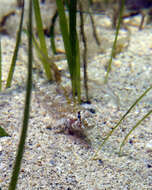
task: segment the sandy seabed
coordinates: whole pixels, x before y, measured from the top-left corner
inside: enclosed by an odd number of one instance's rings
[[[88,56],[89,93],[91,105],[84,104],[78,107],[75,111],[72,105],[68,105],[66,99],[61,90],[55,83],[49,84],[46,81],[44,75],[39,74],[39,68],[35,66],[33,77],[34,86],[32,96],[30,120],[23,161],[19,178],[17,189],[22,190],[55,190],[137,190],[152,190],[152,116],[148,117],[131,135],[123,148],[123,152],[121,158],[118,154],[120,144],[131,128],[150,110],[152,103],[152,94],[151,90],[131,112],[116,131],[112,135],[104,146],[98,153],[97,159],[92,158],[106,135],[116,124],[123,115],[140,95],[151,85],[152,61],[152,40],[151,25],[146,25],[142,31],[138,31],[138,27],[129,26],[130,32],[121,29],[119,39],[119,43],[122,50],[113,61],[112,70],[109,76],[108,85],[103,85],[105,73],[105,66],[109,59],[115,32],[111,29],[109,17],[99,15],[95,17],[97,27],[97,31],[101,41],[101,47],[97,46],[90,32],[87,34],[89,51]],[[0,138],[0,186],[2,190],[6,190],[10,181],[11,173],[21,130],[24,105],[25,88],[26,80],[27,52],[26,44],[24,40],[27,36],[23,36],[23,44],[20,51],[12,87],[8,90],[3,90],[0,94],[0,125],[12,136]],[[5,82],[8,73],[15,42],[15,37],[8,35],[1,37],[2,45],[2,61],[3,81]],[[69,121],[77,119],[77,111],[80,111],[84,126],[85,139],[79,139],[66,132],[66,134],[59,132],[66,126]],[[65,60],[61,60],[56,63],[62,71],[63,75],[62,80],[62,85],[69,89],[70,83]],[[63,48],[59,34],[56,40],[60,48]],[[86,31],[90,31],[90,24],[86,24]],[[138,17],[133,20],[138,26]],[[82,95],[84,98],[84,91]]]

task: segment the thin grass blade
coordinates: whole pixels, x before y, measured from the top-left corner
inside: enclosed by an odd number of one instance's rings
[[[52,19],[52,22],[50,28],[50,38],[51,46],[53,54],[56,54],[57,50],[56,52],[55,39],[54,30],[57,17],[58,17],[58,14],[57,9]]]
[[[72,78],[73,96],[74,97],[76,93],[76,83],[75,79],[77,74],[76,67],[76,11],[75,13],[76,0],[73,0],[69,2],[69,37],[72,56],[72,61],[70,62],[71,66]]]
[[[16,159],[15,160],[15,164],[13,170],[11,179],[8,190],[15,190],[16,188],[18,178],[20,170],[22,158],[23,158],[23,154],[25,145],[25,142],[27,134],[28,125],[30,110],[30,106],[32,87],[32,56],[33,58],[32,49],[32,1],[33,0],[29,1],[29,25],[28,29],[29,33],[28,44],[29,47],[28,52],[28,73],[27,80],[26,95],[24,112],[22,129],[21,134],[21,135],[17,151]]]
[[[105,78],[104,83],[107,83],[109,74],[111,70],[112,61],[115,54],[116,46],[119,33],[121,23],[122,19],[122,17],[124,9],[125,4],[125,0],[122,0],[122,6],[120,7],[120,11],[118,23],[116,28],[116,32],[115,37],[112,48],[110,59],[108,63],[107,70]]]
[[[10,136],[0,125],[0,139],[1,137]]]
[[[15,68],[16,64],[17,57],[18,55],[19,47],[21,39],[22,28],[23,24],[24,12],[24,0],[23,2],[22,10],[21,14],[21,18],[20,20],[19,29],[17,35],[16,43],[14,53],[12,59],[10,68],[6,84],[6,88],[9,88],[11,85],[12,81]]]
[[[80,68],[81,64],[80,63],[80,54],[79,41],[77,36],[76,45],[76,79],[75,77],[76,83],[76,90],[79,104],[81,101],[81,81]]]
[[[59,22],[62,35],[65,49],[66,53],[67,61],[68,61],[68,65],[70,73],[71,79],[72,77],[72,71],[70,62],[72,61],[72,54],[70,44],[69,37],[69,33],[67,19],[65,14],[63,2],[60,0],[56,0],[56,3],[59,16]]]
[[[73,90],[73,95],[74,97],[76,92],[80,102],[80,70],[80,55],[79,44],[77,35],[76,26],[76,21],[77,15],[76,17],[77,7],[77,0],[71,0],[69,3],[69,31],[70,43],[72,55],[72,62],[70,62],[72,70],[73,75],[72,73]]]
[[[39,39],[40,43],[41,50],[42,50],[44,55],[48,57],[48,52],[45,39],[45,35],[44,34],[42,21],[40,9],[39,5],[39,1],[37,0],[33,0],[34,10],[35,17],[37,29]],[[48,80],[52,80],[52,75],[50,66],[48,62],[42,62],[46,75]]]
[[[84,20],[83,9],[82,2],[79,1],[79,5],[80,13],[79,11],[80,17],[80,34],[82,38],[83,46],[84,50],[83,51],[83,75],[84,85],[85,91],[86,101],[89,101],[88,88],[88,79],[87,66],[88,68],[87,59],[87,52],[88,50],[87,45],[87,41],[84,29]]]
[[[122,148],[125,144],[128,138],[131,134],[141,123],[142,122],[152,113],[152,110],[151,110],[146,114],[145,114],[143,118],[136,123],[137,124],[132,127],[132,128],[125,137],[120,146],[119,153],[120,156],[122,152]]]
[[[75,0],[69,1],[71,2],[66,1],[66,4],[68,8],[69,12],[69,24],[68,24],[63,3],[62,1],[58,0],[56,0],[57,10],[58,10],[60,27],[63,39],[66,55],[68,63],[69,73],[70,71],[70,76],[72,87],[73,97],[75,101],[75,97],[76,93],[78,97],[78,101],[80,101],[80,96],[81,92],[80,87],[80,59],[79,46],[78,39],[76,31],[76,7],[77,1]]]
[[[93,157],[93,159],[97,159],[96,158],[98,154],[98,153],[103,146],[110,137],[114,131],[118,128],[121,123],[131,111],[140,101],[145,95],[146,97],[146,95],[152,88],[152,86],[149,87],[149,88],[145,90],[143,94],[135,101],[127,111],[121,118],[119,121],[108,134],[104,140],[101,144],[100,146]]]
[[[2,58],[1,45],[1,37],[0,39],[0,92],[2,89]]]

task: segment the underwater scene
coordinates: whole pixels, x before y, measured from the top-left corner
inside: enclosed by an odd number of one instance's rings
[[[0,0],[0,190],[107,190],[152,190],[152,84],[151,80],[152,72],[152,0],[26,0]]]

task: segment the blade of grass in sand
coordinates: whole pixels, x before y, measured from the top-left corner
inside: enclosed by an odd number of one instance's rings
[[[146,95],[152,88],[152,86],[149,87],[149,88],[145,90],[143,94],[135,101],[127,111],[121,118],[119,121],[108,134],[104,140],[101,144],[100,146],[93,157],[93,159],[97,159],[96,158],[98,154],[98,153],[103,146],[112,134],[119,126],[121,123],[131,111],[137,104],[138,103],[139,103],[141,99],[145,96],[146,96]]]
[[[21,134],[21,135],[17,151],[17,153],[15,161],[15,165],[14,165],[11,179],[8,190],[15,190],[16,188],[18,178],[20,170],[22,158],[23,158],[23,154],[24,150],[25,142],[27,134],[28,125],[30,109],[30,104],[32,88],[32,56],[33,58],[32,51],[32,1],[33,0],[29,1],[29,25],[28,30],[29,34],[28,43],[29,48],[28,51],[28,73],[27,80],[26,95],[24,112],[22,129]]]
[[[77,94],[79,102],[80,102],[80,70],[80,57],[79,44],[77,35],[76,26],[76,18],[77,4],[77,0],[71,0],[69,3],[69,31],[70,43],[72,55],[72,59],[73,59],[71,63],[72,67],[71,65],[73,76],[73,84],[75,92],[73,90],[73,95],[74,97],[76,92]]]
[[[0,138],[6,136],[10,136],[0,125]]]
[[[56,54],[55,38],[54,31],[56,20],[58,16],[58,14],[57,9],[52,19],[52,22],[50,28],[50,37],[51,47],[53,54]]]
[[[39,39],[40,43],[41,50],[42,50],[44,55],[47,57],[48,57],[48,52],[45,39],[45,35],[44,34],[42,21],[40,9],[39,5],[39,1],[37,0],[33,0],[34,10],[35,18],[37,29]],[[46,75],[48,80],[52,80],[52,77],[51,68],[49,64],[50,63],[43,61],[45,62],[42,62]]]
[[[11,85],[13,77],[14,69],[15,71],[16,62],[18,54],[19,47],[21,39],[22,28],[23,24],[24,12],[24,0],[23,3],[21,15],[20,21],[19,28],[17,35],[16,43],[13,56],[12,58],[11,65],[8,76],[6,84],[6,88],[9,88]]]
[[[84,20],[83,9],[82,2],[79,1],[79,5],[80,13],[79,11],[80,17],[80,34],[82,39],[83,45],[83,75],[84,85],[85,91],[86,101],[89,102],[88,86],[88,79],[87,66],[88,68],[87,59],[87,53],[88,49],[87,46],[87,39],[85,34],[84,25]]]
[[[1,37],[0,39],[0,92],[2,89],[2,58],[1,45]]]
[[[109,74],[111,70],[112,61],[115,54],[116,46],[119,33],[121,23],[122,19],[122,17],[124,9],[125,4],[125,0],[122,0],[122,6],[120,7],[120,11],[118,23],[116,29],[115,39],[114,40],[111,53],[109,62],[108,62],[106,75],[105,78],[104,83],[107,83]]]
[[[119,153],[120,156],[122,152],[122,148],[125,144],[128,138],[135,129],[139,126],[141,122],[145,120],[152,112],[152,110],[151,110],[146,114],[145,114],[143,118],[136,123],[137,124],[132,127],[132,128],[125,137],[120,146]]]
[[[71,69],[72,73],[72,86],[74,86],[73,91],[73,96],[75,96],[76,90],[76,79],[75,81],[77,73],[76,66],[76,40],[77,40],[76,37],[76,11],[75,13],[76,0],[71,0],[73,1],[70,1],[68,5],[69,9],[69,37],[71,50],[72,56],[72,62],[70,63],[71,65],[72,71]]]
[[[74,80],[76,81],[76,91],[78,99],[79,104],[81,101],[81,83],[80,68],[80,54],[79,41],[77,36],[76,47],[76,75]]]
[[[43,52],[39,44],[36,40],[33,34],[32,33],[32,38],[34,45],[34,46],[36,49],[36,51],[40,61],[42,62],[40,63],[45,62],[47,62],[49,64],[54,75],[52,76],[54,76],[53,79],[54,80],[59,84],[61,81],[61,76],[60,72],[58,68],[54,62],[53,60],[53,56],[51,57],[46,56]],[[23,29],[23,31],[27,36],[28,34],[28,33],[26,29]]]
[[[90,0],[88,0],[88,4],[89,4],[88,8],[88,12],[90,19],[92,27],[93,36],[95,40],[97,45],[100,46],[100,40],[97,34],[97,32],[94,19],[93,16],[93,12],[91,8],[90,8],[93,4],[94,3],[90,1]]]
[[[70,76],[72,87],[73,96],[74,98],[76,93],[78,97],[78,101],[80,101],[80,62],[79,45],[76,30],[76,7],[77,1],[75,0],[70,1],[69,4],[67,1],[67,6],[69,10],[69,23],[68,25],[67,19],[65,13],[63,2],[59,0],[56,0],[57,10],[58,10],[60,27],[63,39],[66,55],[68,63],[69,73],[70,71]]]
[[[36,49],[37,54],[39,58],[42,63],[45,62],[49,63],[49,65],[50,65],[49,61],[50,63],[48,56],[45,54],[44,53],[41,47],[37,41],[36,40],[33,34],[32,35],[32,39],[34,43],[34,45]],[[23,32],[28,36],[29,35],[27,30],[25,29],[23,29]]]
[[[35,38],[33,34],[32,36],[33,42],[34,42],[34,46],[36,49],[36,51],[41,62],[44,63],[42,62],[47,62],[52,69],[53,73],[54,71],[54,67],[56,67],[56,70],[57,72],[58,70],[57,66],[54,65],[56,64],[52,61],[51,57],[46,56],[43,52],[41,48]],[[57,76],[55,74],[54,72],[54,76]],[[58,82],[60,81],[55,81]]]
[[[63,39],[65,49],[66,53],[67,61],[68,61],[68,65],[71,77],[72,75],[71,69],[71,65],[70,63],[72,59],[71,57],[72,57],[71,49],[70,47],[69,34],[68,25],[66,17],[64,10],[64,6],[62,2],[63,1],[57,0],[56,0],[57,10],[58,8],[59,19],[60,27]]]

